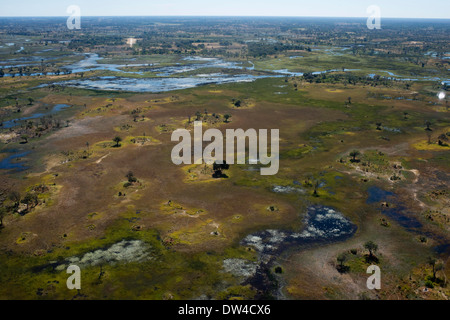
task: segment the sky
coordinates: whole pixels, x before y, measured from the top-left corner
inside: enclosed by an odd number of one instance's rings
[[[307,16],[328,17],[366,17],[370,15],[365,11],[371,5],[380,6],[382,18],[429,18],[450,19],[450,0],[444,0],[313,0],[182,0],[11,0],[0,0],[0,16],[69,16],[66,9],[71,5],[76,5],[80,7],[82,16],[296,16],[303,17]]]

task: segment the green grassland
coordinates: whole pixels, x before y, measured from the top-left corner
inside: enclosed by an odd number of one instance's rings
[[[2,144],[0,151],[19,149],[32,151],[26,159],[30,169],[16,173],[2,170],[2,206],[14,206],[7,194],[11,191],[38,194],[37,203],[28,210],[9,212],[0,231],[0,299],[252,299],[261,295],[246,279],[224,270],[224,260],[231,259],[257,264],[260,258],[254,248],[243,246],[240,241],[251,233],[271,229],[302,231],[307,207],[313,204],[329,206],[341,212],[357,226],[356,234],[344,241],[293,247],[271,261],[269,268],[273,277],[279,277],[282,293],[286,298],[351,299],[449,299],[449,288],[440,281],[449,275],[448,251],[436,252],[435,248],[449,242],[448,198],[449,146],[444,144],[450,132],[447,102],[436,99],[439,86],[433,81],[389,81],[388,85],[307,82],[302,76],[270,77],[246,83],[215,84],[164,93],[138,93],[91,90],[57,86],[59,81],[81,79],[80,74],[67,75],[0,79],[0,108],[3,120],[18,118],[22,114],[44,111],[47,105],[66,104],[72,106],[53,117],[63,124],[46,128],[36,120],[31,128],[0,129],[0,135],[28,133],[29,139],[26,144],[18,137]],[[280,170],[276,176],[262,176],[248,165],[231,165],[226,178],[216,179],[208,176],[213,169],[177,166],[171,162],[171,132],[177,128],[189,128],[197,113],[206,119],[214,114],[218,120],[207,125],[222,130],[239,128],[280,129]],[[357,69],[356,76],[386,69],[400,76],[430,76],[430,69],[403,60],[312,51],[294,53],[303,57],[291,59],[289,54],[257,58],[241,57],[234,60],[256,64],[252,74],[266,74],[282,68],[300,73],[336,69]],[[65,269],[68,259],[106,249],[124,240],[138,240],[147,248],[147,260],[91,265],[82,268],[82,290],[72,292],[66,288],[67,273]],[[398,194],[397,199],[422,226],[420,230],[409,231],[394,218],[383,214],[380,208],[391,200],[368,203],[368,189],[375,186]],[[365,288],[366,270],[370,264],[363,244],[371,240],[378,244],[377,258],[385,280],[382,290],[375,294]],[[100,63],[157,63],[159,68],[185,62],[180,55],[154,55],[130,56],[121,54],[105,57]],[[434,255],[444,266],[434,280],[427,259]],[[347,272],[338,273],[336,258],[341,252],[348,253]],[[119,76],[116,72],[96,70],[84,73],[84,77]],[[134,78],[156,77],[152,71],[146,70],[141,74],[119,75]],[[275,193],[274,186],[298,188],[299,192]],[[214,71],[213,67],[183,74],[187,76]],[[448,75],[436,67],[432,76]],[[283,273],[275,275],[275,266],[282,266]],[[232,103],[236,100],[244,101],[242,109]],[[126,180],[131,170],[137,181]],[[386,99],[385,96],[415,99]],[[53,83],[57,87],[37,87]],[[224,114],[230,114],[230,121],[225,121]],[[132,71],[141,71],[138,67],[127,68]],[[432,293],[423,293],[426,285]],[[26,50],[43,50],[38,46]],[[17,112],[16,101],[22,110]]]

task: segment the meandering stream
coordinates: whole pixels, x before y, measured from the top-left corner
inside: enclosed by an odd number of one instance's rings
[[[149,92],[156,93],[184,89],[214,83],[218,84],[238,82],[252,82],[258,79],[270,77],[297,76],[302,76],[303,72],[293,72],[286,69],[274,70],[260,70],[269,74],[263,75],[256,75],[244,72],[256,70],[253,62],[247,61],[251,66],[245,66],[240,62],[226,61],[219,58],[209,58],[194,56],[189,56],[182,59],[185,63],[179,63],[169,66],[159,67],[155,64],[123,64],[99,63],[103,58],[94,53],[86,53],[84,59],[78,62],[66,65],[61,68],[73,73],[83,73],[98,70],[106,70],[124,75],[124,77],[96,77],[58,82],[52,83],[80,88],[88,89],[112,91]],[[433,81],[449,81],[434,77],[426,77],[411,79],[397,75],[388,71],[379,70],[378,72],[390,74],[388,79],[408,81],[428,80]],[[127,77],[131,75],[144,75],[143,71],[128,70],[132,67],[153,67],[146,72],[151,72],[155,76],[142,78]],[[320,74],[338,71],[342,69],[333,69],[313,72],[313,74]],[[210,72],[202,74],[194,74],[202,69],[208,70],[215,69],[219,72]],[[17,67],[20,65],[14,65],[14,58],[8,67]],[[348,72],[357,71],[359,69],[343,69]],[[238,70],[242,73],[231,72],[227,74],[227,71]],[[374,77],[376,73],[371,73],[368,77]],[[13,76],[7,72],[4,76]]]

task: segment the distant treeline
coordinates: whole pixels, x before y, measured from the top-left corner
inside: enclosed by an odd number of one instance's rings
[[[270,55],[275,55],[286,51],[297,50],[295,51],[302,50],[311,51],[310,47],[306,47],[301,45],[297,45],[278,43],[251,42],[247,44],[248,46],[248,55],[254,57],[262,57]]]

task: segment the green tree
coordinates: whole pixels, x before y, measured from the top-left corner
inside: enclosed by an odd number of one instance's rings
[[[352,157],[352,162],[356,162],[356,160],[357,162],[356,157],[360,155],[360,152],[356,150],[352,150],[354,151],[350,152],[350,156]]]
[[[434,279],[435,278],[436,280],[436,273],[439,271],[444,270],[444,264],[442,263],[437,263],[435,267]]]
[[[26,204],[27,206],[26,210],[29,211],[30,207],[32,208],[36,206],[38,203],[38,198],[36,194],[32,193],[27,193],[22,201],[22,203]]]
[[[431,257],[430,256],[427,260],[427,263],[432,266],[433,277],[433,281],[437,280],[436,279],[436,272],[438,271],[436,267],[437,260],[435,258]]]
[[[132,171],[129,171],[126,176],[126,179],[127,177],[129,183],[132,183],[137,181],[137,179],[134,175]]]
[[[117,136],[112,140],[116,143],[115,147],[119,147],[120,145],[121,140],[122,142],[122,138],[118,136]]]
[[[224,116],[226,124],[227,123],[230,121],[228,121],[232,116],[229,114],[225,114]]]
[[[344,252],[342,253],[337,256],[337,260],[341,269],[344,267],[344,263],[347,261],[348,257],[346,253]]]
[[[15,191],[11,191],[9,194],[8,198],[14,203],[14,207],[17,208],[19,205],[21,200],[21,196],[19,192]]]
[[[378,249],[378,245],[372,241],[369,241],[364,244],[364,248],[369,251],[369,257],[374,257],[374,255]]]

